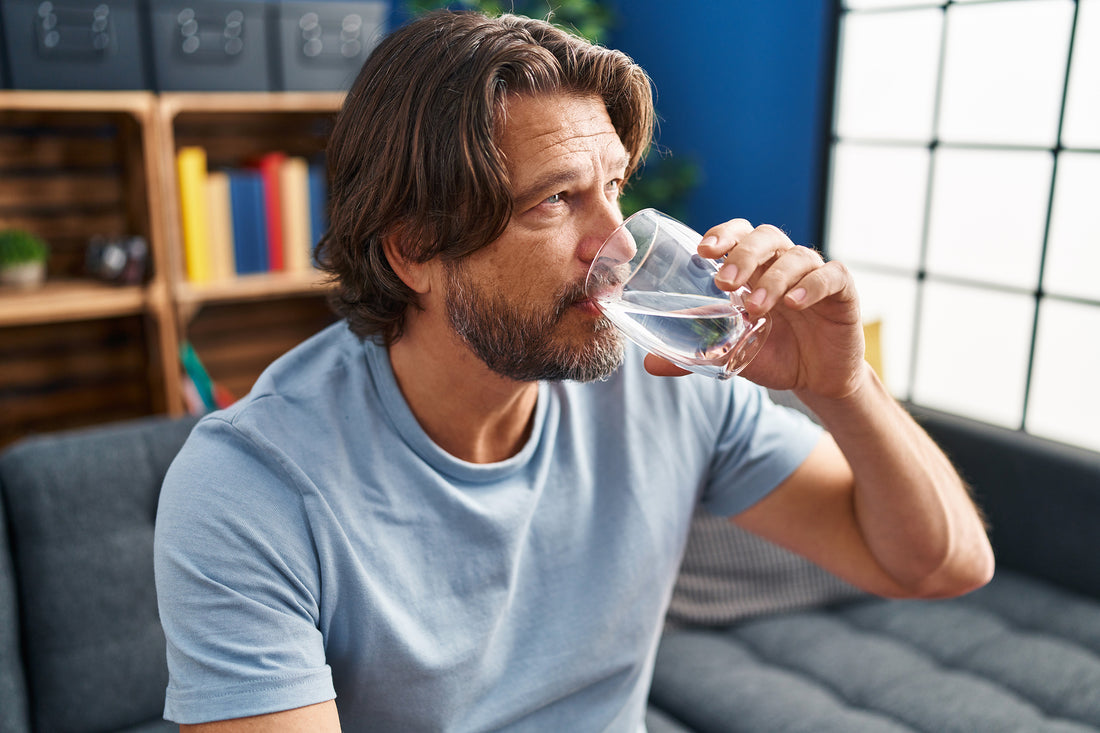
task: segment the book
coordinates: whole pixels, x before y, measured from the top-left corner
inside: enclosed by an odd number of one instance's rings
[[[263,272],[269,270],[268,246],[263,179],[259,170],[242,168],[228,171],[234,256],[236,273],[242,275]]]
[[[180,342],[179,351],[180,358],[184,371],[185,395],[191,413],[207,412],[216,409],[221,409],[232,405],[235,399],[230,392],[213,380],[190,342],[185,340]]]
[[[220,171],[208,171],[206,183],[208,222],[210,232],[209,239],[212,278],[219,281],[228,279],[236,275],[229,177],[228,173]]]
[[[317,245],[328,227],[328,200],[327,173],[324,159],[316,159],[309,162],[309,172],[311,240],[312,248]]]
[[[312,269],[311,256],[311,210],[308,162],[303,157],[290,156],[283,161],[280,170],[280,185],[282,228],[284,251],[284,267],[287,272],[307,272]]]
[[[182,341],[179,346],[181,362],[185,373],[196,391],[203,409],[207,411],[212,410],[217,407],[214,395],[213,383],[189,341]]]
[[[284,251],[282,213],[281,214],[282,200],[280,189],[280,170],[286,155],[280,152],[269,152],[260,157],[257,165],[262,177],[263,185],[268,253],[268,271],[280,271],[284,269]]]
[[[188,280],[195,283],[209,282],[212,278],[211,259],[209,248],[209,228],[206,199],[207,162],[205,149],[195,146],[184,146],[177,153],[177,170],[180,198],[181,223],[186,272]]]

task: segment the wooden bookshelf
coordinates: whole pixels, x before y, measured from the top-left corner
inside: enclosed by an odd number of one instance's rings
[[[163,200],[159,141],[155,130],[156,97],[148,92],[112,92],[0,91],[0,227],[28,229],[47,240],[51,247],[46,286],[29,291],[0,289],[0,361],[4,366],[0,387],[0,442],[7,442],[25,434],[159,412],[177,411],[182,403],[176,353],[178,338],[168,279],[158,266],[165,258],[164,221],[157,203]],[[149,244],[149,276],[143,283],[120,287],[99,282],[86,274],[85,250],[94,235],[108,237],[141,236]],[[90,343],[84,334],[94,334],[98,340]]]
[[[209,168],[236,167],[274,150],[290,156],[315,157],[323,152],[343,98],[342,92],[288,92],[282,93],[166,93],[159,96],[157,123],[164,153],[163,185],[167,193],[165,209],[169,222],[166,237],[171,258],[167,265],[177,311],[179,333],[192,344],[211,376],[236,397],[242,396],[267,363],[335,318],[325,304],[326,287],[322,275],[315,271],[257,273],[197,284],[187,281],[175,154],[183,146],[200,146],[206,151]]]
[[[188,93],[37,91],[0,91],[0,228],[24,228],[39,234],[52,245],[46,285],[32,291],[0,289],[0,445],[31,433],[155,413],[181,414],[186,406],[178,356],[181,341],[190,340],[203,360],[215,365],[211,372],[225,373],[234,393],[240,397],[268,361],[334,318],[324,304],[325,286],[320,273],[263,273],[198,285],[186,281],[175,165],[175,152],[183,145],[202,145],[216,164],[275,150],[304,155],[321,154],[344,95],[340,93]],[[149,245],[149,278],[139,285],[114,286],[87,276],[83,257],[91,235],[144,237]]]

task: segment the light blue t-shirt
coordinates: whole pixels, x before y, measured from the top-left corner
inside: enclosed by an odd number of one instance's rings
[[[739,378],[722,383],[702,377],[654,378],[644,372],[638,350],[605,383],[541,383],[530,438],[516,456],[484,466],[460,461],[437,447],[419,426],[396,384],[385,348],[357,339],[339,322],[276,361],[239,404],[201,420],[166,476],[158,510],[155,553],[157,588],[171,671],[164,716],[181,724],[254,715],[335,699],[344,731],[640,730],[656,648],[694,507],[699,501],[718,514],[735,514],[756,502],[793,471],[817,441],[820,430],[801,415],[770,404],[764,391]]]

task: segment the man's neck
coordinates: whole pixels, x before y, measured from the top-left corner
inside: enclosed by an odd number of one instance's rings
[[[398,384],[417,421],[433,441],[452,456],[474,463],[498,462],[517,454],[529,438],[538,394],[538,383],[514,381],[493,373],[451,333],[436,335],[407,333],[389,348],[389,357]]]

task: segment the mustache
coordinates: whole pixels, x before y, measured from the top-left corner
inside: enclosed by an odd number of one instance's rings
[[[586,279],[586,283],[581,289],[593,293],[610,293],[616,290],[623,284],[626,267],[622,264],[613,266],[602,263],[598,263],[590,272]]]
[[[555,320],[560,319],[571,307],[588,299],[583,282],[577,283],[568,283],[559,294],[556,300],[554,312],[554,316]]]

